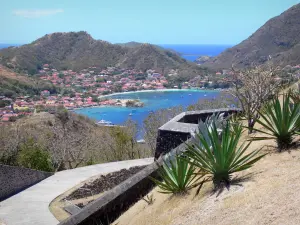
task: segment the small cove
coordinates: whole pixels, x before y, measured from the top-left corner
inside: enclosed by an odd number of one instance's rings
[[[185,108],[190,105],[197,103],[201,99],[213,99],[218,97],[221,91],[217,90],[166,90],[164,91],[134,92],[116,94],[106,97],[112,99],[138,99],[145,103],[144,107],[138,108],[130,108],[118,106],[104,106],[89,108],[76,109],[75,112],[86,116],[97,121],[103,120],[112,122],[114,124],[120,125],[130,118],[138,123],[139,128],[141,128],[144,120],[150,113],[160,109],[164,109],[173,107],[177,106],[181,106]]]

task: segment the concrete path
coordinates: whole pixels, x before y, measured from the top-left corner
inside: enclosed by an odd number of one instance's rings
[[[104,174],[135,166],[147,165],[153,162],[153,158],[142,159],[125,161],[94,165],[71,170],[61,171],[33,186],[7,199],[0,203],[0,221],[6,225],[54,225],[58,224],[58,220],[51,213],[48,208],[51,201],[55,198],[81,182],[95,175]]]

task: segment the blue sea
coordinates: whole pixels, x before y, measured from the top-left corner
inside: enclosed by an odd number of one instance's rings
[[[203,56],[215,56],[219,54],[228,48],[233,47],[230,45],[211,45],[191,44],[180,44],[182,45],[174,44],[164,44],[159,46],[167,49],[171,49],[181,54],[181,56],[187,60],[191,61],[195,61],[198,57]]]
[[[139,127],[141,128],[143,124],[143,120],[152,112],[161,109],[177,106],[187,107],[188,106],[196,103],[201,99],[213,99],[219,97],[219,91],[215,90],[182,90],[174,91],[173,90],[169,91],[141,92],[126,93],[115,95],[109,98],[116,99],[139,99],[145,103],[144,107],[138,108],[132,108],[112,106],[105,107],[85,108],[75,110],[76,113],[82,114],[98,121],[103,120],[110,121],[114,124],[123,124],[126,120],[130,118],[138,123]],[[139,136],[141,137],[141,133]]]
[[[14,46],[19,46],[22,44],[4,44],[0,43],[0,49],[9,47]]]

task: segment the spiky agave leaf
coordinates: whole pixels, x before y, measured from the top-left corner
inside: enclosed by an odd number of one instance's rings
[[[158,172],[162,180],[163,181],[150,177],[151,180],[157,184],[160,188],[162,193],[171,194],[169,193],[177,194],[186,192],[197,185],[197,181],[202,178],[195,173],[196,168],[192,165],[186,160],[182,158],[177,156],[175,160],[173,161],[169,159],[168,161],[164,161],[163,165],[159,168]]]
[[[222,132],[221,138],[219,137],[219,133],[217,128],[214,123],[211,130],[207,126],[206,129],[209,130],[208,135],[209,140],[208,141],[203,137],[201,133],[197,134],[197,138],[198,138],[201,144],[187,144],[187,150],[184,154],[190,159],[190,163],[201,170],[208,174],[212,175],[214,183],[216,187],[223,183],[227,185],[230,183],[230,178],[231,174],[250,168],[254,163],[261,159],[265,155],[259,155],[260,150],[257,150],[250,153],[245,153],[251,143],[245,143],[240,146],[238,146],[242,131],[242,126],[238,127],[234,134],[230,130],[230,124],[228,121],[225,127]]]
[[[198,123],[198,132],[201,133],[202,137],[210,144],[209,134],[214,124],[217,128],[219,133],[221,133],[225,123],[224,123],[225,121],[223,117],[224,115],[224,113],[220,114],[219,113],[215,114],[215,112],[212,116],[205,118],[207,119],[203,122],[201,119]],[[195,139],[201,146],[201,143],[197,137],[197,134]]]
[[[258,129],[254,129],[257,131],[264,134],[266,134],[269,136],[259,137],[253,137],[252,140],[258,140],[275,139],[277,142],[279,150],[287,148],[292,144],[293,140],[293,136],[299,132],[300,128],[300,103],[293,104],[290,97],[290,93],[283,95],[283,100],[282,105],[278,99],[273,99],[271,102],[267,103],[265,107],[259,112],[260,118],[257,123],[263,126],[267,131],[263,131]]]

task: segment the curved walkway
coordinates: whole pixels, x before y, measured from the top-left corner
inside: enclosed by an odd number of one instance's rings
[[[51,201],[58,196],[76,185],[89,178],[96,175],[104,174],[135,166],[147,165],[153,162],[153,158],[145,158],[147,159],[142,159],[123,161],[95,165],[57,172],[52,176],[29,188],[7,199],[0,203],[0,221],[6,225],[56,225],[59,221],[53,216],[48,207]]]

